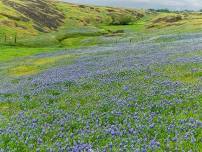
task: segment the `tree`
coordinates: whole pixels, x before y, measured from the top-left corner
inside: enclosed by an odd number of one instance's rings
[[[134,21],[135,21],[135,18],[129,15],[112,15],[111,18],[112,16],[112,20],[111,24],[114,25],[128,25]]]

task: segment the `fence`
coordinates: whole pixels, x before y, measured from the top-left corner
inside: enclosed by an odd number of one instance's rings
[[[6,44],[15,45],[17,42],[17,34],[10,34],[4,33],[0,33],[0,43],[2,44]]]

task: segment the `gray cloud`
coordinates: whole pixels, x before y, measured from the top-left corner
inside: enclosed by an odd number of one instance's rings
[[[177,10],[191,9],[196,10],[202,9],[202,0],[63,0],[63,1],[75,3],[88,4],[99,5],[110,6],[121,7],[138,8],[167,8]]]

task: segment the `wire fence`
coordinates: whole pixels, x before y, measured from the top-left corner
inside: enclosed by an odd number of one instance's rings
[[[17,43],[17,38],[18,40],[17,34],[10,34],[4,33],[0,33],[0,43],[3,44],[13,44],[13,45]]]

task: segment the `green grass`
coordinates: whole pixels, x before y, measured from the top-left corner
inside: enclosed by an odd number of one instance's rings
[[[43,53],[47,52],[45,53],[51,52],[58,51],[62,48],[36,48],[20,47],[16,47],[4,46],[0,48],[0,63],[5,62],[12,60],[16,60],[17,58],[30,56],[42,53]]]
[[[166,76],[170,77],[173,81],[178,81],[184,83],[193,84],[197,85],[196,84],[200,83],[202,75],[202,65],[200,62],[194,63],[189,63],[192,61],[183,63],[177,63],[179,62],[169,64],[165,66],[160,67],[162,68],[157,67],[158,70],[156,71],[160,72]],[[195,57],[199,58],[202,57],[202,51],[196,50],[197,51],[192,51],[185,53],[179,53],[169,57],[169,61],[170,60],[175,62],[178,59],[191,59]]]
[[[58,67],[61,63],[60,62],[62,59],[66,63],[62,62],[63,66],[65,64],[69,64],[73,62],[78,56],[79,55],[56,55],[58,56],[47,57],[37,58],[25,59],[22,61],[18,63],[17,62],[15,66],[9,68],[8,75],[13,76],[19,77],[22,76],[31,75],[36,74],[46,69],[53,67],[57,65]]]
[[[174,65],[170,65],[164,68],[166,69],[164,69],[165,75],[166,75],[172,78],[174,82],[175,81],[179,81],[184,83],[188,83],[195,84],[200,82],[202,74],[202,72],[200,68],[201,66],[201,64],[172,64]],[[197,69],[197,71],[194,71],[194,69]]]
[[[4,3],[0,2],[1,13],[16,17],[26,17],[31,21],[27,22],[19,20],[14,20],[10,18],[0,15],[0,41],[1,49],[3,45],[4,46],[9,46],[8,51],[13,45],[13,50],[17,49],[22,47],[27,48],[28,51],[33,52],[33,49],[28,48],[36,48],[43,51],[44,50],[40,48],[76,48],[86,46],[90,46],[98,44],[102,44],[103,42],[100,38],[100,36],[112,36],[116,39],[132,39],[135,41],[139,40],[141,36],[141,40],[153,36],[162,34],[175,33],[199,32],[202,28],[201,24],[202,20],[200,13],[191,13],[187,14],[183,13],[179,14],[184,17],[182,20],[172,23],[161,21],[157,23],[154,23],[155,20],[172,16],[176,16],[176,13],[153,13],[141,10],[130,10],[115,8],[88,6],[84,6],[76,5],[68,3],[56,2],[52,2],[56,7],[54,8],[50,5],[48,0],[46,0],[47,6],[54,10],[62,12],[64,15],[63,23],[55,30],[46,28],[48,31],[48,33],[44,33],[36,30],[32,26],[35,20],[17,11]],[[116,16],[124,16],[132,14],[137,14],[133,15],[137,19],[129,25],[111,25],[112,17],[115,13]],[[30,4],[26,1],[19,0],[14,2],[25,5],[27,8]],[[16,51],[12,52],[18,57],[22,53],[16,53]],[[6,54],[5,57],[0,57],[0,60],[7,60]],[[145,16],[138,18],[138,13]],[[15,43],[15,35],[17,35],[17,43]],[[159,41],[173,41],[171,40],[161,40]],[[23,51],[25,54],[30,54]],[[53,14],[46,14],[50,16]],[[14,24],[18,24],[15,27]],[[5,39],[5,34],[6,36],[6,42]]]

